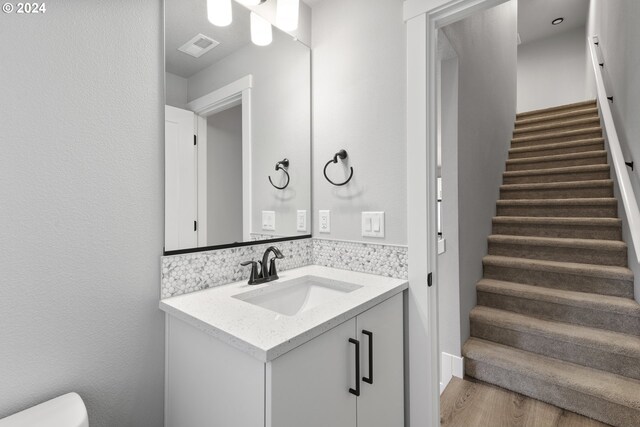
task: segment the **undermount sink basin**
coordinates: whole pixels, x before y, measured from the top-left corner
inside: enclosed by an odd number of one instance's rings
[[[275,282],[263,288],[250,291],[235,295],[233,297],[251,304],[288,316],[293,316],[309,310],[325,303],[337,299],[363,286],[314,276],[305,276],[283,282]]]

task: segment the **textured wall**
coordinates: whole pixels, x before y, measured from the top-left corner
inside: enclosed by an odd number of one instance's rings
[[[313,180],[314,235],[322,238],[372,241],[376,243],[407,244],[406,216],[407,195],[406,190],[406,95],[405,27],[402,15],[403,0],[324,0],[313,7]],[[349,163],[355,170],[354,179],[346,187],[334,187],[325,180],[321,172],[325,164],[341,147],[349,152]],[[385,239],[361,237],[361,211],[386,211]],[[318,234],[318,209],[330,209],[332,216],[330,234]],[[333,164],[329,173],[335,181],[344,178],[347,169]]]
[[[517,3],[513,0],[443,28],[445,33],[458,54],[459,64],[458,161],[460,300],[461,343],[469,337],[469,312],[476,304],[475,284],[482,276],[482,258],[487,252],[487,237],[491,234],[492,222],[513,129],[516,109],[517,39]]]
[[[68,0],[48,3],[45,15],[2,14],[0,18],[0,100],[0,246],[4,249],[0,262],[0,418],[61,394],[76,390],[87,403],[91,427],[155,427],[163,425],[164,322],[158,307],[163,220],[162,95],[162,1],[118,3],[106,0]]]
[[[585,26],[577,29],[569,31],[550,37],[518,46],[518,81],[517,108],[518,112],[523,112],[587,100],[585,67],[586,53],[586,47],[585,43],[586,33]]]
[[[640,50],[637,45],[640,40],[640,3],[636,0],[620,0],[614,1],[592,0],[587,33],[591,35],[598,35],[605,63],[605,82],[609,96],[614,96],[615,103],[611,104],[614,120],[625,158],[636,162],[635,171],[628,170],[636,198],[640,202],[640,125],[640,81],[637,71],[640,67]],[[625,240],[629,246],[629,265],[635,274],[635,299],[640,302],[640,266],[633,250],[626,219],[623,230]],[[588,59],[588,92],[595,98],[595,83],[589,54]],[[624,209],[620,203],[619,214],[624,215]]]

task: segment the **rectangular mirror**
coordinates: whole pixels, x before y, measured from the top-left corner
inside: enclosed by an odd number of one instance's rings
[[[166,95],[165,120],[165,252],[238,244],[259,240],[305,236],[311,233],[311,181],[310,172],[311,140],[311,49],[272,25],[272,42],[264,47],[252,43],[251,30],[252,12],[239,3],[232,2],[232,23],[224,27],[215,26],[207,19],[207,0],[165,0],[165,55]],[[270,28],[268,22],[262,21],[264,28]]]

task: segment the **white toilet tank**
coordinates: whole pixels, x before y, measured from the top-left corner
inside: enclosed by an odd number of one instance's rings
[[[75,393],[69,393],[20,412],[0,420],[0,427],[89,427],[87,412],[84,403],[79,395]]]

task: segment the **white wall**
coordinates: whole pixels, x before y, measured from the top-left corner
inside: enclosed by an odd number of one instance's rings
[[[188,82],[188,101],[193,100],[249,74],[253,74],[252,105],[252,228],[253,233],[284,235],[310,234],[296,231],[296,210],[301,209],[311,211],[310,181],[311,123],[310,63],[311,55],[308,48],[300,43],[294,43],[289,35],[274,30],[274,42],[267,47],[260,47],[250,44],[191,77]],[[275,164],[286,157],[290,160],[289,172],[291,176],[290,184],[286,190],[277,190],[268,182],[268,176],[276,177]],[[261,210],[276,210],[276,232],[262,232],[261,227]]]
[[[0,147],[0,244],[2,248],[0,290],[0,418],[69,391],[77,391],[87,403],[91,427],[155,427],[163,425],[164,321],[158,307],[163,231],[163,151],[162,1],[130,2],[124,7],[108,0],[49,2],[45,15],[3,14],[1,28],[2,83],[0,87]]]
[[[613,1],[591,0],[588,28],[588,35],[598,35],[605,63],[605,84],[609,95],[614,97],[614,101],[611,105],[617,132],[626,158],[634,160],[636,165],[634,172],[628,169],[637,200],[640,200],[640,140],[640,82],[637,71],[640,67],[640,50],[637,45],[640,40],[640,2],[633,0],[623,0]],[[636,300],[640,301],[640,268],[631,247],[632,243],[628,231],[628,225],[624,215],[624,209],[620,203],[619,212],[624,221],[623,232],[625,240],[629,246],[629,265],[635,274],[635,292]],[[591,97],[595,98],[594,78],[589,55],[589,76],[587,87]]]
[[[243,241],[242,152],[242,106],[239,105],[218,113],[207,118],[207,168],[208,173],[207,186],[207,245],[211,246]]]
[[[588,98],[585,88],[586,76],[585,62],[586,58],[586,31],[585,26],[559,34],[518,46],[518,65],[517,108],[518,112],[523,112],[583,101]]]
[[[165,71],[165,104],[182,109],[187,109],[186,105],[187,103],[187,90],[188,80],[177,75]]]
[[[458,55],[459,64],[458,143],[458,190],[460,289],[460,342],[464,342],[469,336],[469,312],[476,304],[476,282],[482,278],[482,258],[487,252],[487,237],[491,234],[492,222],[513,129],[516,109],[517,27],[517,2],[513,0],[443,28],[445,33]]]
[[[439,313],[439,335],[440,351],[461,357],[460,324],[460,276],[459,253],[458,194],[458,133],[459,65],[458,58],[454,57],[443,61],[441,67],[441,125],[442,191],[441,218],[443,237],[445,241],[445,252],[438,256],[438,301],[440,309]],[[441,30],[439,36],[444,35]]]
[[[330,209],[332,216],[330,234],[318,234],[317,214],[313,225],[314,235],[326,238],[407,244],[406,215],[406,141],[405,102],[406,80],[405,29],[402,13],[403,2],[399,0],[324,0],[313,7],[313,43],[313,202],[314,214],[320,209]],[[340,149],[346,149],[349,154],[348,164],[354,167],[354,177],[347,187],[334,187],[323,178],[322,171],[325,164]],[[386,235],[384,239],[361,238],[361,211],[386,211]],[[330,168],[330,174],[336,181],[347,176],[348,171],[341,163]]]

